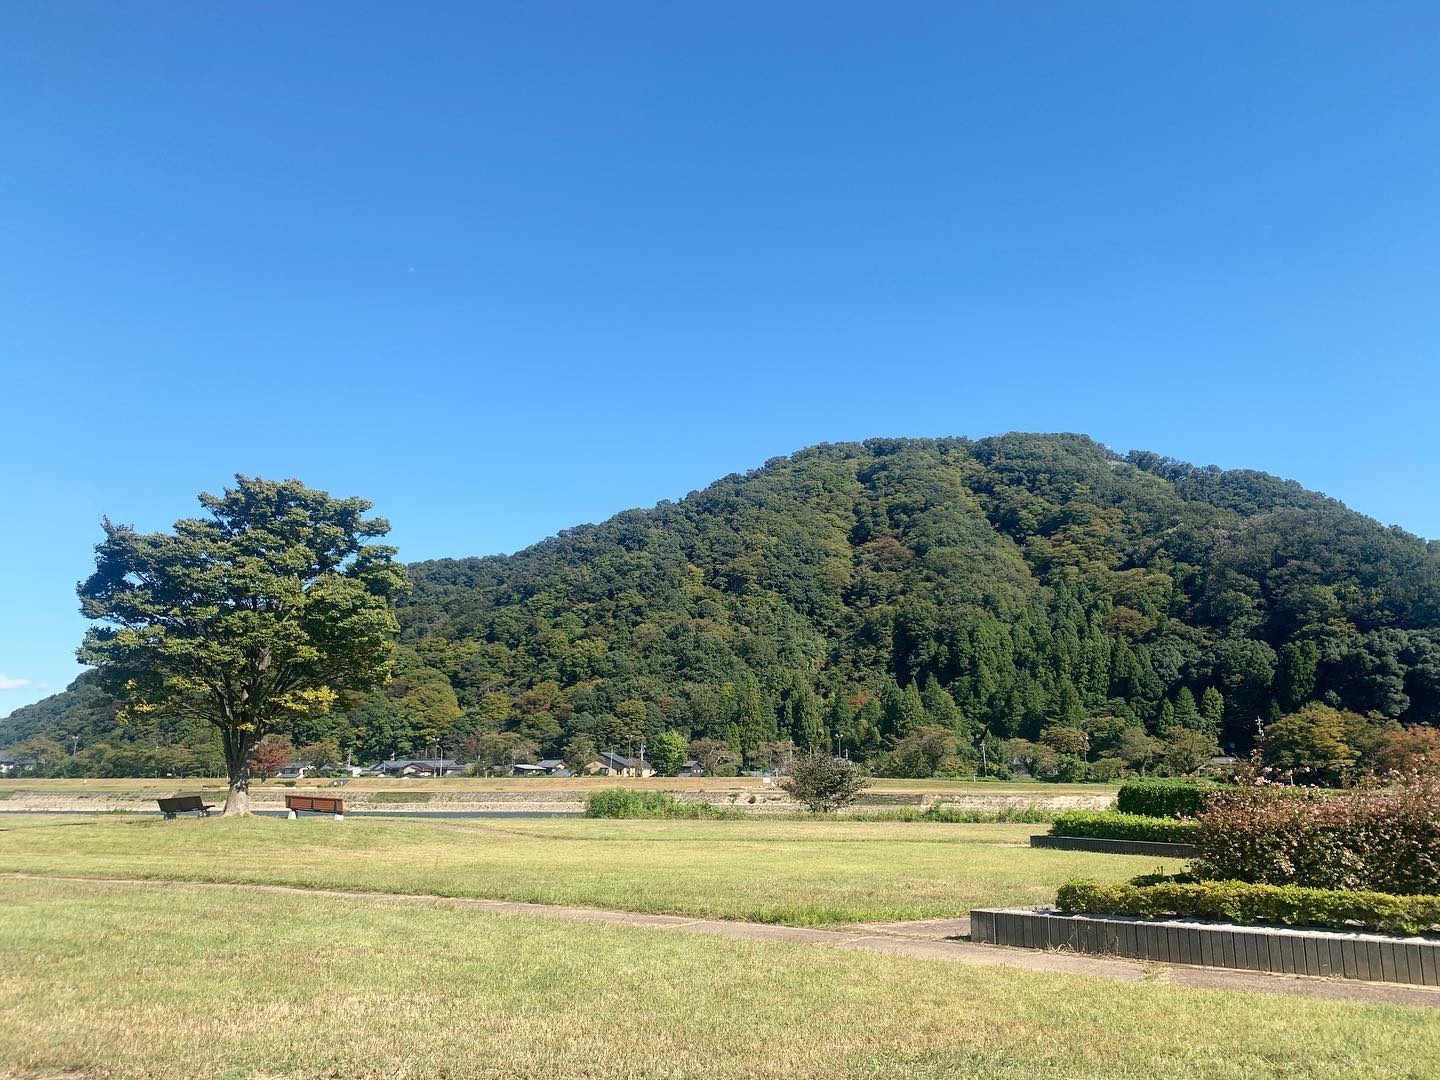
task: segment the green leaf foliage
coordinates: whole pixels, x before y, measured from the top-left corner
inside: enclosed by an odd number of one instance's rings
[[[624,788],[614,788],[592,792],[586,799],[584,815],[591,818],[664,819],[735,818],[743,816],[740,811],[724,809],[708,802],[683,802],[668,793],[657,791],[641,791]]]
[[[1116,812],[1067,811],[1056,815],[1050,831],[1050,835],[1061,836],[1175,843],[1193,843],[1199,824],[1192,819],[1179,819],[1171,817],[1154,817]]]
[[[1122,814],[1155,818],[1193,818],[1201,812],[1208,797],[1221,789],[1220,785],[1202,781],[1198,782],[1178,779],[1134,779],[1122,782],[1117,797],[1117,810]]]
[[[279,483],[240,476],[221,496],[201,495],[208,517],[178,521],[172,533],[144,534],[106,520],[94,574],[79,587],[82,613],[101,624],[88,632],[79,659],[96,667],[98,684],[120,703],[122,714],[141,721],[153,714],[205,722],[217,727],[232,785],[244,781],[253,749],[270,729],[295,718],[327,710],[341,693],[367,692],[382,685],[389,673],[390,649],[398,630],[389,601],[406,583],[390,547],[365,542],[389,530],[385,520],[364,518],[371,504],[359,499],[336,499],[291,480]]]
[[[1296,884],[1320,888],[1372,890],[1402,894],[1440,894],[1440,777],[1408,777],[1404,783],[1342,792],[1280,786],[1242,788],[1215,794],[1199,817],[1195,842],[1199,855],[1194,869],[1205,876],[1273,884]]]
[[[1057,891],[1057,907],[1063,912],[1155,918],[1192,918],[1242,924],[1264,924],[1414,934],[1440,929],[1440,896],[1396,895],[1378,892],[1330,890],[1289,885],[1282,886],[1231,881],[1170,881],[1141,878],[1129,883],[1111,884],[1082,879],[1068,882]]]
[[[409,566],[414,588],[396,599],[401,642],[394,655],[397,684],[337,701],[331,731],[295,733],[297,745],[333,735],[360,756],[420,753],[435,742],[457,752],[496,732],[512,733],[554,755],[578,734],[620,751],[668,730],[729,745],[749,763],[775,757],[777,743],[833,749],[876,764],[917,732],[939,726],[973,749],[978,738],[1038,743],[1045,729],[1082,729],[1087,750],[1069,754],[1055,776],[1094,774],[1198,767],[1208,742],[1174,755],[1138,739],[1193,731],[1244,757],[1265,723],[1314,703],[1418,726],[1440,722],[1440,548],[1352,512],[1334,501],[1264,473],[1199,468],[1143,451],[1121,457],[1082,435],[1008,435],[982,439],[883,439],[816,446],[673,501],[567,531],[513,555],[439,560]],[[37,735],[125,740],[105,716],[103,689],[83,682],[71,693],[0,720],[0,747]],[[185,714],[153,716],[173,729]]]

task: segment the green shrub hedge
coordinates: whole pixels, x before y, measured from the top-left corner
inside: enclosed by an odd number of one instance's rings
[[[1022,807],[1004,806],[994,810],[971,810],[947,804],[933,804],[926,808],[906,807],[842,814],[843,820],[870,822],[936,822],[957,824],[980,823],[1014,823],[1039,824],[1053,822],[1058,815],[1053,811],[1043,810],[1032,803]]]
[[[1139,815],[1116,812],[1092,812],[1077,811],[1057,814],[1049,835],[1156,842],[1193,843],[1199,824],[1193,820]]]
[[[585,801],[585,816],[592,818],[642,818],[646,819],[703,818],[736,818],[745,816],[740,811],[723,809],[706,802],[685,803],[664,792],[614,788],[592,792]]]
[[[1376,892],[1344,891],[1226,881],[1198,881],[1151,876],[1118,885],[1085,879],[1069,881],[1058,890],[1057,905],[1063,912],[1136,916],[1148,918],[1169,917],[1196,918],[1243,924],[1271,924],[1414,934],[1440,929],[1440,896],[1415,895],[1405,896]]]
[[[1194,843],[1200,856],[1192,869],[1205,878],[1334,890],[1358,890],[1403,895],[1440,896],[1440,778],[1412,778],[1386,786],[1339,791],[1283,786],[1260,786],[1223,791],[1207,802]]]
[[[1121,784],[1117,798],[1117,810],[1123,813],[1153,817],[1196,817],[1204,807],[1206,797],[1229,788],[1212,782],[1175,779],[1136,779],[1126,781]]]

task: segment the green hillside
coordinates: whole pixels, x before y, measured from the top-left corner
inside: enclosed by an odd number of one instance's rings
[[[425,562],[408,567],[414,586],[397,611],[403,633],[393,681],[386,690],[293,734],[297,744],[332,737],[362,759],[417,752],[437,742],[448,753],[558,752],[575,733],[613,747],[668,731],[723,740],[754,762],[779,740],[834,746],[877,761],[915,733],[954,735],[936,755],[965,758],[979,736],[1045,741],[1072,756],[1104,757],[1127,733],[1192,730],[1246,752],[1258,723],[1314,701],[1412,723],[1440,722],[1440,546],[1377,523],[1299,485],[1257,472],[1199,468],[1143,451],[1120,457],[1082,435],[1011,435],[985,439],[885,439],[813,447],[668,503],[562,533],[514,555]],[[200,731],[116,732],[103,696],[82,681],[70,690],[0,720],[0,747],[37,734],[95,744],[180,743],[202,756],[209,736]]]

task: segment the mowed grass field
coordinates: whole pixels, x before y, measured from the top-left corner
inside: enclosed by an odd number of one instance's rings
[[[1440,1075],[1440,1014],[1433,1010],[1345,1004],[942,963],[787,943],[720,940],[683,933],[484,913],[384,899],[227,892],[180,885],[161,888],[7,879],[0,889],[0,1075],[149,1078],[234,1077],[580,1077],[584,1078],[743,1077],[1057,1078],[1430,1077]]]
[[[517,819],[495,822],[355,818],[338,823],[326,817],[174,820],[135,816],[0,816],[0,871],[80,876],[255,883],[491,898],[814,926],[960,915],[977,906],[1049,903],[1063,880],[1079,875],[1114,881],[1158,869],[1178,870],[1175,860],[1028,848],[1028,837],[1038,826],[781,820],[693,821],[594,820],[581,818]]]

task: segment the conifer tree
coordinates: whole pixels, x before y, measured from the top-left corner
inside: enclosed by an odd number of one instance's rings
[[[965,728],[964,719],[951,695],[934,677],[927,679],[925,687],[920,696],[922,705],[928,722],[961,733]]]
[[[815,752],[826,750],[828,741],[821,710],[820,702],[807,679],[797,673],[787,694],[786,709],[790,735],[798,745],[805,749]]]
[[[903,739],[928,723],[929,719],[916,684],[912,681],[906,687],[900,696],[899,709],[896,725],[890,734],[897,739]]]
[[[1175,700],[1175,723],[1180,728],[1193,731],[1201,731],[1202,724],[1197,703],[1193,694],[1189,687],[1182,685],[1177,693]]]
[[[1223,697],[1218,689],[1212,686],[1207,688],[1202,694],[1199,711],[1203,726],[1202,731],[1212,738],[1218,738],[1224,716],[1225,704]]]

